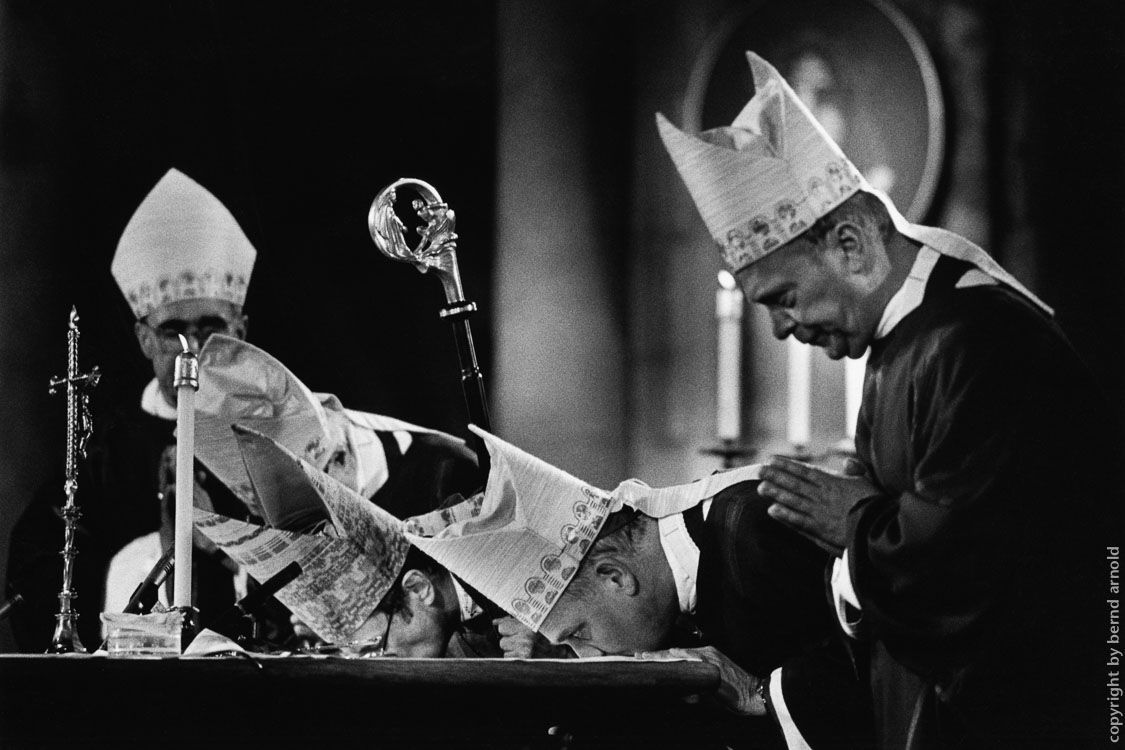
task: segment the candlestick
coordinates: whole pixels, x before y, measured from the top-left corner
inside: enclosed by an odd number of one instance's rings
[[[792,336],[788,340],[788,413],[787,436],[790,445],[796,448],[805,448],[809,445],[811,428],[811,346],[802,343]]]
[[[859,410],[862,399],[867,357],[867,353],[858,359],[846,359],[845,364],[845,432],[847,438],[854,440],[855,436]]]
[[[190,350],[186,338],[181,335],[180,339],[183,350],[176,358],[174,384],[177,395],[177,423],[175,525],[175,557],[173,607],[188,609],[192,608],[192,547],[194,491],[194,438],[195,394],[199,386],[199,366],[197,356]]]
[[[741,427],[741,401],[740,396],[741,374],[741,323],[743,307],[743,296],[733,276],[728,271],[721,271],[718,276],[720,287],[716,292],[716,314],[718,334],[717,379],[717,430],[719,439],[733,441],[740,437]]]

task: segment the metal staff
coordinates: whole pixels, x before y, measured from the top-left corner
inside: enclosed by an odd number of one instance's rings
[[[85,458],[87,444],[93,428],[88,403],[88,390],[98,384],[101,374],[96,366],[88,373],[80,374],[78,363],[79,319],[75,307],[71,308],[68,327],[68,360],[66,376],[53,378],[49,381],[49,393],[54,394],[65,384],[67,404],[67,449],[64,488],[66,501],[62,511],[65,527],[64,535],[62,588],[58,596],[60,610],[56,617],[56,624],[48,654],[85,653],[76,628],[76,621],[79,616],[71,605],[77,594],[73,587],[73,564],[77,553],[74,530],[81,515],[76,503],[78,461]]]
[[[442,282],[446,303],[438,315],[452,323],[456,340],[463,389],[470,422],[486,430],[491,430],[483,378],[477,361],[469,319],[478,306],[473,302],[466,300],[461,282],[456,252],[455,214],[431,185],[419,179],[403,178],[384,188],[373,201],[368,216],[368,224],[371,237],[381,252],[392,259],[412,263],[422,274],[432,270]],[[421,239],[416,248],[411,248],[404,238],[405,226],[393,210],[398,187],[410,187],[422,197],[412,201],[413,208],[424,224],[416,230]],[[482,441],[473,436],[472,440],[483,466],[487,465],[487,454]]]

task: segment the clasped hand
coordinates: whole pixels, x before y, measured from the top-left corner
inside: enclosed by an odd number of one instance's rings
[[[878,488],[866,475],[866,470],[862,463],[849,459],[844,474],[838,474],[776,455],[762,470],[758,493],[775,502],[767,509],[770,516],[803,534],[834,555],[840,555],[847,544],[847,517],[852,508],[862,499],[878,494]]]

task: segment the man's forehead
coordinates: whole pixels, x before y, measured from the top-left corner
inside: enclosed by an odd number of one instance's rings
[[[806,268],[809,260],[800,243],[792,242],[739,270],[736,276],[747,296],[751,301],[775,293],[799,278],[802,270]]]
[[[172,321],[192,322],[205,318],[220,318],[229,324],[238,319],[241,313],[239,306],[229,301],[210,298],[196,298],[179,300],[158,306],[145,318],[150,325],[157,326]]]

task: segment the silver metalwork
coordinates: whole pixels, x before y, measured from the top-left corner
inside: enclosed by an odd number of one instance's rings
[[[183,386],[190,387],[194,392],[199,390],[199,373],[200,369],[198,356],[190,349],[186,337],[182,334],[178,334],[182,350],[177,356],[175,360],[173,385],[177,389]]]
[[[88,400],[88,390],[98,384],[101,374],[96,365],[89,373],[81,374],[78,366],[79,319],[76,309],[72,306],[68,327],[68,354],[67,375],[49,380],[49,393],[55,394],[65,385],[67,404],[67,448],[64,488],[66,499],[62,512],[65,528],[64,535],[62,588],[58,596],[60,606],[48,654],[86,653],[76,628],[78,613],[74,611],[73,600],[77,598],[77,593],[73,587],[73,565],[77,552],[75,534],[77,522],[81,515],[76,502],[78,462],[85,458],[88,441],[93,429]]]
[[[431,270],[440,278],[449,307],[458,306],[465,302],[456,254],[455,213],[442,199],[434,187],[424,181],[412,178],[402,178],[383,189],[373,201],[367,218],[371,237],[381,252],[391,258],[412,264],[423,274]],[[412,188],[421,197],[412,201],[413,209],[426,224],[417,229],[421,241],[412,249],[404,236],[406,228],[395,212],[394,204],[397,199],[397,190],[403,187]]]
[[[477,308],[475,303],[466,300],[462,286],[456,251],[455,215],[433,186],[421,180],[402,177],[378,193],[369,210],[368,225],[372,239],[383,254],[393,259],[409,263],[423,273],[433,271],[441,281],[447,303],[438,315],[453,325],[469,422],[487,430],[491,429],[483,380],[476,358],[469,318]],[[406,227],[394,211],[398,188],[412,188],[420,197],[412,200],[412,207],[424,224],[417,229],[420,240],[416,247],[411,247],[404,235]],[[474,435],[471,440],[484,466],[488,455],[482,441]]]

